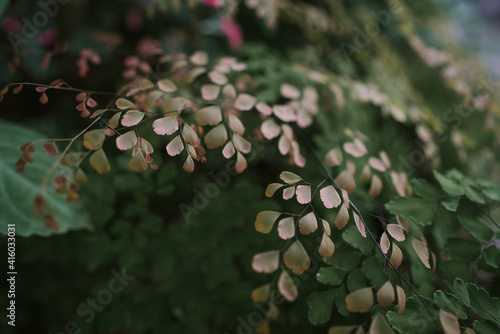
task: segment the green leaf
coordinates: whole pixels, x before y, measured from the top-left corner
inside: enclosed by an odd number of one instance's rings
[[[471,261],[475,259],[480,255],[481,251],[481,245],[473,241],[457,238],[451,238],[447,240],[447,241],[444,247],[445,251],[449,253],[453,259],[457,259],[462,260]]]
[[[345,300],[346,299],[347,291],[345,285],[342,285],[337,288],[333,290],[335,295],[334,297],[335,303],[336,308],[337,306],[337,311],[343,316],[348,316],[350,313],[347,308]]]
[[[423,179],[413,179],[412,181],[411,179],[411,184],[412,188],[416,194],[417,194],[421,197],[430,200],[437,200],[444,197],[445,195],[440,189],[434,186],[425,180]]]
[[[451,261],[444,261],[439,263],[439,267],[444,274],[447,279],[451,281],[456,278],[462,278],[465,282],[470,282],[474,281],[474,275],[473,275],[470,262],[462,261],[457,261],[453,260]]]
[[[473,202],[481,204],[485,204],[485,200],[483,196],[480,192],[476,190],[471,186],[467,184],[462,184],[463,188],[465,192],[465,196],[470,200]]]
[[[455,295],[448,293],[444,294],[440,289],[434,293],[433,297],[435,302],[440,309],[452,314],[456,314],[457,311],[459,311],[459,319],[467,319],[466,313],[462,303],[460,301]]]
[[[1,120],[0,125],[0,200],[2,209],[0,213],[0,233],[7,234],[8,224],[16,224],[16,235],[21,236],[39,235],[44,236],[64,233],[70,230],[85,229],[90,229],[91,227],[88,215],[84,212],[81,203],[69,203],[65,201],[65,197],[56,193],[53,187],[49,185],[48,189],[47,202],[54,217],[58,224],[58,231],[47,228],[42,219],[34,214],[33,205],[34,198],[39,194],[42,180],[45,174],[56,158],[46,156],[40,146],[32,154],[35,163],[27,165],[24,173],[16,173],[15,168],[16,161],[21,157],[20,147],[27,142],[45,137],[43,135],[11,122]],[[72,168],[61,167],[63,172],[72,173]]]
[[[431,302],[423,296],[425,304],[430,311],[434,314],[434,318],[429,315],[429,314],[424,306],[416,296],[412,296],[407,299],[405,312],[400,316],[398,312],[388,311],[386,315],[388,321],[391,326],[398,331],[405,334],[422,333],[433,333],[439,329],[434,319],[438,317]]]
[[[484,320],[479,321],[475,320],[473,324],[474,324],[474,328],[477,334],[498,334],[499,329],[496,325],[488,321]]]
[[[462,279],[458,278],[454,280],[452,290],[457,297],[462,303],[468,307],[470,307],[470,300],[469,295],[466,284]]]
[[[455,197],[445,200],[441,201],[441,205],[447,209],[447,210],[452,212],[456,212],[457,209],[459,204],[460,198],[461,197]]]
[[[309,308],[308,315],[309,321],[314,325],[319,325],[327,322],[330,318],[332,314],[332,310],[335,297],[335,293],[334,290],[327,290],[329,291],[318,292],[312,293],[307,300],[307,304]]]
[[[467,283],[467,289],[469,294],[470,300],[470,306],[475,313],[484,318],[492,321],[500,325],[500,299],[496,298],[495,297],[491,298],[488,292],[472,283]]]
[[[485,249],[484,249],[482,254],[484,259],[487,264],[495,268],[499,268],[500,266],[500,253],[496,245],[493,245],[489,247]]]
[[[324,259],[324,262],[333,266],[334,268],[338,268],[346,270],[351,270],[357,267],[361,259],[362,255],[357,251],[345,245],[341,244],[336,249],[332,257],[328,259]]]
[[[494,233],[487,225],[482,219],[476,216],[470,216],[458,215],[458,219],[463,228],[479,241],[485,243],[489,241],[494,237]]]
[[[349,292],[353,292],[361,289],[367,287],[367,282],[362,270],[360,269],[355,269],[348,274],[346,281]]]
[[[383,259],[378,252],[374,255],[364,259],[361,268],[365,276],[370,282],[371,286],[376,286],[380,280],[380,276],[384,267]]]
[[[346,228],[342,234],[342,238],[352,247],[359,250],[362,254],[366,255],[371,253],[373,249],[373,243],[367,241],[360,233],[357,228],[352,225]]]
[[[346,270],[341,269],[332,267],[323,267],[321,268],[320,268],[317,274],[316,279],[321,283],[336,286],[341,285],[344,280],[346,276],[348,271]]]
[[[435,177],[440,184],[442,188],[448,195],[456,197],[457,196],[461,196],[465,194],[464,190],[461,185],[438,172],[438,171],[434,170],[433,173]]]
[[[436,206],[436,202],[418,198],[412,198],[403,197],[392,200],[384,206],[393,214],[398,215],[404,218],[411,222],[415,223],[421,226],[426,226],[431,225],[434,214]]]
[[[483,194],[489,198],[496,201],[500,201],[500,188],[498,187],[489,187],[491,188],[486,188],[482,190]]]

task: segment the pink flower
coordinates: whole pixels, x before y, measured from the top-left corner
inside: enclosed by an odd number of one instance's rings
[[[243,37],[242,33],[241,28],[238,23],[237,23],[231,19],[227,18],[223,18],[220,22],[220,29],[226,36],[230,45],[232,49],[238,49],[241,45],[243,41]]]

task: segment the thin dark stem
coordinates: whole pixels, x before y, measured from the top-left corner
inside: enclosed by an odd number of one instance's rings
[[[437,322],[434,316],[430,311],[424,301],[422,297],[416,290],[397,269],[390,261],[386,255],[383,251],[367,225],[360,212],[353,202],[349,199],[349,204],[351,208],[358,216],[362,222],[368,234],[377,248],[384,258],[384,259],[389,265],[397,274],[404,282],[408,287],[419,299],[425,308],[427,312],[436,323]],[[315,150],[310,141],[306,138],[295,128],[294,131],[312,154],[323,171],[327,178],[334,187],[340,192],[342,190],[335,181],[332,176],[322,162]]]

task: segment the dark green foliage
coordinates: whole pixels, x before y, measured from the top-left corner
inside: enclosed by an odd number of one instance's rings
[[[1,321],[0,333],[72,332],[113,334],[186,333],[325,333],[339,326],[353,326],[374,334],[392,329],[399,333],[443,333],[442,311],[457,317],[455,325],[486,334],[497,332],[500,324],[499,223],[498,105],[495,94],[498,84],[485,74],[436,22],[445,23],[443,6],[432,1],[227,1],[218,8],[215,1],[165,1],[109,3],[99,1],[69,2],[41,30],[55,29],[60,35],[52,45],[38,36],[23,42],[20,54],[15,52],[6,27],[1,45],[8,53],[0,55],[2,84],[8,85],[0,93],[2,116],[25,126],[0,120],[0,232],[5,235],[7,223],[17,223],[16,329]],[[54,223],[32,214],[33,200],[54,158],[41,155],[40,143],[24,174],[14,174],[16,160],[30,149],[18,150],[26,142],[46,137],[27,129],[32,127],[54,137],[70,136],[70,150],[85,153],[77,166],[88,174],[88,184],[73,184],[57,193],[49,185],[47,201],[58,223],[59,234],[54,233]],[[26,1],[15,1],[6,12],[9,16],[31,19],[41,8]],[[255,232],[255,218],[260,211],[276,211],[281,215],[266,234]],[[275,262],[265,264],[269,275],[252,271],[256,254],[274,250]],[[373,302],[361,301],[353,307],[346,300],[361,289]],[[283,237],[279,221],[285,217],[293,220],[292,236]],[[221,107],[221,113],[199,121],[204,107]],[[298,174],[300,181],[288,182],[281,177],[283,170]],[[199,50],[207,53],[208,63],[192,58]],[[72,202],[78,186],[81,203],[64,203],[64,195]],[[271,196],[267,185],[278,182],[283,185]],[[226,135],[213,138],[208,134],[217,126]],[[137,136],[123,144],[116,143],[125,133]],[[312,213],[312,221],[301,227],[300,218]],[[253,106],[260,101],[268,104],[271,111]],[[120,111],[123,117],[111,127],[113,116]],[[61,164],[55,164],[57,172],[71,170]],[[201,68],[202,73],[191,81],[190,75]],[[46,84],[59,77],[65,79],[43,86],[28,81]],[[224,92],[208,98],[214,88]],[[0,15],[8,3],[0,0]],[[285,200],[283,188],[293,189]],[[239,47],[239,28],[244,32]],[[328,185],[334,192],[322,192]]]

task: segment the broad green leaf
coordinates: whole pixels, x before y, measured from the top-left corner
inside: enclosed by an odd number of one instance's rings
[[[465,306],[470,307],[470,300],[469,295],[466,284],[462,279],[458,278],[454,280],[452,290],[453,292],[457,297]]]
[[[449,211],[454,212],[456,212],[457,209],[459,204],[460,198],[461,197],[456,197],[441,201],[441,205]]]
[[[360,262],[362,257],[361,253],[349,247],[343,243],[340,243],[336,249],[334,255],[329,259],[324,259],[325,263],[331,265],[336,268],[347,270],[351,270],[357,267]]]
[[[470,306],[475,313],[482,317],[486,319],[494,322],[500,325],[500,299],[494,297],[492,298],[487,291],[483,289],[478,287],[473,283],[468,283],[466,284],[469,295],[470,301]]]
[[[344,280],[348,272],[347,270],[331,267],[321,267],[316,275],[316,279],[321,283],[336,286],[341,285]]]
[[[485,204],[485,200],[483,196],[479,191],[475,189],[471,186],[466,184],[462,184],[465,194],[466,197],[473,202],[481,204]]]
[[[435,317],[430,316],[424,306],[416,296],[412,296],[407,299],[406,308],[403,314],[401,316],[398,312],[388,311],[386,315],[388,322],[393,328],[401,333],[407,334],[420,333],[437,333],[439,329],[435,320],[438,318],[437,313],[434,309],[433,304],[427,299],[423,297],[425,304],[434,316]]]
[[[496,245],[492,245],[485,249],[484,249],[482,254],[484,259],[487,264],[495,268],[499,268],[500,266],[500,253]]]
[[[491,186],[493,187],[484,188],[482,191],[484,195],[491,199],[496,201],[500,201],[500,189],[499,187],[495,187]]]
[[[91,229],[89,217],[82,209],[81,203],[69,203],[65,201],[65,197],[57,193],[49,184],[47,202],[58,224],[58,232],[46,227],[42,218],[35,215],[33,208],[33,201],[40,191],[40,185],[45,174],[56,158],[47,156],[40,146],[36,145],[36,151],[32,153],[35,162],[27,165],[26,170],[22,173],[15,172],[15,165],[21,154],[19,148],[27,142],[42,138],[43,135],[12,122],[0,120],[0,204],[2,208],[0,212],[0,233],[7,234],[8,224],[16,224],[16,236],[29,236],[33,235],[46,236],[64,233],[70,230]],[[73,169],[61,167],[63,171],[71,174]]]
[[[433,173],[435,177],[440,184],[442,188],[448,195],[456,197],[457,196],[461,196],[465,194],[463,187],[457,182],[445,176],[438,172],[439,171],[434,170]]]
[[[345,285],[340,285],[340,286],[334,289],[335,295],[335,306],[337,307],[337,311],[343,316],[348,316],[350,313],[346,305],[345,299],[347,295],[347,291]]]
[[[411,197],[406,197],[402,198],[397,198],[391,201],[385,205],[388,210],[393,214],[398,215],[406,219],[410,222],[416,223],[421,226],[426,226],[431,225],[433,219],[436,206],[435,202],[424,199]]]
[[[308,297],[307,304],[309,308],[308,315],[309,320],[311,324],[315,325],[319,325],[327,322],[331,318],[335,295],[334,290],[327,290],[329,291],[315,292]]]
[[[477,334],[498,334],[499,328],[498,330],[498,326],[490,322],[485,320],[481,320],[481,321],[476,320],[473,324],[474,326],[474,330],[475,330]]]
[[[351,292],[361,289],[367,286],[367,282],[364,273],[363,275],[363,270],[359,268],[356,268],[349,273],[346,280],[347,285],[347,289]]]
[[[451,238],[447,240],[447,241],[444,247],[445,251],[449,253],[453,259],[472,261],[477,258],[480,254],[481,250],[481,245],[473,241],[468,240],[459,238]]]
[[[467,319],[467,316],[464,307],[463,303],[454,295],[449,293],[444,293],[440,290],[433,293],[434,300],[437,306],[441,309],[454,315],[458,310],[460,319]]]
[[[369,280],[369,284],[373,286],[377,286],[379,284],[382,271],[383,271],[384,267],[383,259],[378,252],[373,255],[365,258],[362,263],[361,269],[365,277]]]
[[[358,249],[361,253],[366,255],[371,253],[373,249],[373,243],[366,240],[359,232],[354,226],[350,226],[344,230],[342,234],[342,238],[351,246],[356,249]]]
[[[476,216],[471,216],[459,215],[458,220],[464,229],[470,233],[474,237],[479,241],[485,243],[489,241],[494,237],[494,233],[488,225],[480,218]]]
[[[443,198],[445,195],[442,191],[425,180],[423,179],[414,179],[410,181],[413,191],[421,197],[430,200],[437,200]]]
[[[471,282],[474,281],[474,276],[471,267],[471,263],[467,261],[458,261],[452,260],[450,261],[443,261],[439,263],[439,267],[444,274],[447,279],[451,281],[456,278],[460,278],[467,282]]]

